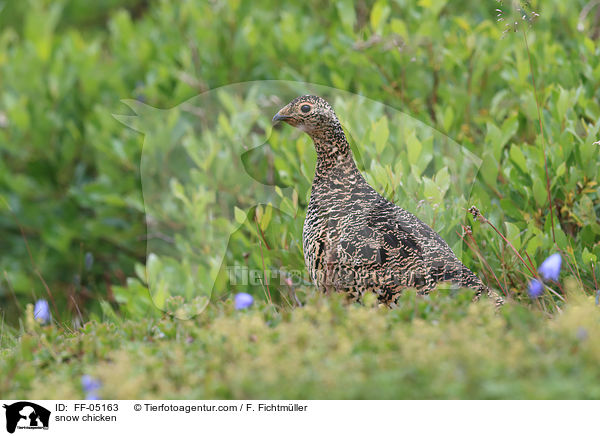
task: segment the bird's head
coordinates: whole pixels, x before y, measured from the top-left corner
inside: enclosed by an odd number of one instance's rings
[[[304,95],[294,99],[284,107],[277,112],[273,119],[273,124],[283,120],[290,125],[298,128],[304,131],[314,138],[326,135],[341,126],[332,108],[328,102],[318,96],[308,95]]]

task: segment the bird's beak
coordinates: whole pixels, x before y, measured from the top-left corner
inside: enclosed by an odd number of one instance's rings
[[[286,107],[284,107],[273,117],[272,122],[274,124],[278,123],[280,121],[286,121],[292,118],[291,116],[286,114],[285,111]]]

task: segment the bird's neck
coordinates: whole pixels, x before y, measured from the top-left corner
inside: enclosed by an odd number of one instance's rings
[[[315,178],[324,177],[336,169],[343,169],[347,171],[359,171],[357,170],[351,150],[343,130],[340,124],[337,123],[325,131],[312,135],[311,136],[314,143],[317,154],[317,160]]]

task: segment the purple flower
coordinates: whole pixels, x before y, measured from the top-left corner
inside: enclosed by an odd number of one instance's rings
[[[253,302],[253,298],[250,294],[244,293],[238,293],[235,297],[235,308],[236,310],[240,310],[245,309],[251,306]]]
[[[543,291],[543,283],[538,280],[534,278],[530,281],[528,290],[530,298],[536,298],[542,295]]]
[[[576,338],[581,341],[583,341],[587,339],[589,335],[588,336],[588,331],[584,328],[583,327],[579,327],[577,330],[576,334]]]
[[[99,390],[101,386],[101,382],[97,379],[96,379],[91,376],[86,374],[81,377],[81,382],[83,390],[86,395],[85,400],[99,400],[101,399],[98,394],[98,390]]]
[[[48,302],[44,298],[36,301],[34,309],[34,318],[39,321],[43,324],[49,323],[52,319]]]
[[[548,257],[541,265],[538,270],[540,274],[544,280],[550,280],[557,281],[558,279],[561,267],[562,259],[559,253],[555,253]]]
[[[81,377],[81,383],[84,390],[85,391],[90,391],[99,389],[101,386],[101,382],[91,376],[86,374]]]
[[[94,261],[94,257],[92,253],[91,252],[87,252],[85,255],[85,267],[88,271],[92,268]]]

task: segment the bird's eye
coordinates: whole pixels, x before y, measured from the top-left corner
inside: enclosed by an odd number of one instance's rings
[[[311,108],[310,105],[305,104],[300,107],[302,108],[300,108],[303,113],[307,113],[309,112]]]

